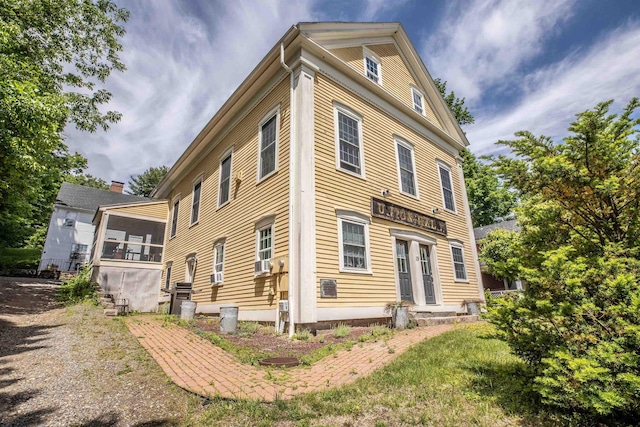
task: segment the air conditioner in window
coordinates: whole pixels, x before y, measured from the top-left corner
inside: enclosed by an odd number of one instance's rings
[[[254,267],[255,275],[258,276],[267,275],[269,274],[272,267],[270,260],[259,260],[255,262]]]
[[[223,281],[223,272],[215,272],[215,273],[210,275],[211,283],[213,285],[220,285]]]

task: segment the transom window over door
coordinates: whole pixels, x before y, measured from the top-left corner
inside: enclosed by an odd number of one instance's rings
[[[220,163],[220,174],[219,181],[220,179],[219,190],[218,207],[222,206],[228,202],[230,197],[231,179],[232,151],[227,156],[222,159]]]
[[[415,176],[415,167],[414,150],[411,145],[396,138],[396,143],[400,188],[400,192],[417,197],[417,186]]]
[[[455,207],[453,187],[451,177],[451,172],[449,168],[441,164],[438,165],[440,179],[442,188],[443,200],[444,208],[455,213]]]
[[[364,177],[364,171],[362,143],[362,127],[361,118],[354,114],[337,106],[335,112],[337,164],[338,169],[363,177]]]
[[[259,149],[258,182],[276,171],[277,167],[277,149],[279,113],[279,108],[267,115],[267,119],[262,121],[260,125]]]

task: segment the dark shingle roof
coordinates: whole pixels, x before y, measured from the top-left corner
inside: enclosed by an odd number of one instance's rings
[[[86,210],[95,211],[99,206],[115,204],[143,202],[150,201],[148,198],[113,192],[108,190],[103,190],[91,187],[73,184],[64,182],[61,187],[56,199],[56,204]]]
[[[488,233],[494,230],[499,229],[504,229],[514,231],[518,231],[521,229],[517,224],[517,219],[512,219],[480,227],[474,228],[474,235],[477,242],[482,239],[486,237]]]

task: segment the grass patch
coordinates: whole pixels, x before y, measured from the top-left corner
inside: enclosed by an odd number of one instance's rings
[[[339,323],[333,332],[334,336],[339,338],[348,336],[351,332],[351,327],[348,325],[343,323]]]
[[[236,356],[240,362],[252,365],[257,366],[259,359],[270,357],[271,354],[243,346],[237,344],[213,332],[207,332],[199,330],[195,330],[195,333],[210,341],[210,342],[224,350]]]
[[[41,249],[23,248],[0,248],[0,271],[18,269],[37,269],[41,253]]]
[[[297,340],[304,341],[308,341],[310,340],[312,336],[309,330],[304,329],[299,331],[293,335],[292,339]]]
[[[526,385],[526,371],[523,362],[511,354],[506,344],[492,337],[493,329],[488,325],[473,325],[459,328],[416,345],[382,369],[345,387],[299,396],[287,401],[277,401],[272,404],[244,401],[215,400],[197,417],[192,420],[194,425],[248,425],[265,426],[281,423],[288,425],[360,425],[364,419],[367,425],[486,426],[551,426],[572,424],[558,414],[543,408]],[[378,337],[387,335],[379,328]]]

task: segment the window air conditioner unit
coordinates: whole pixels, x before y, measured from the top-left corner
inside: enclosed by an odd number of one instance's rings
[[[210,275],[211,283],[213,285],[218,285],[222,283],[223,281],[223,272],[215,272],[215,273]]]
[[[271,264],[270,260],[259,260],[254,263],[255,274],[257,276],[268,275],[270,272],[271,268]]]

